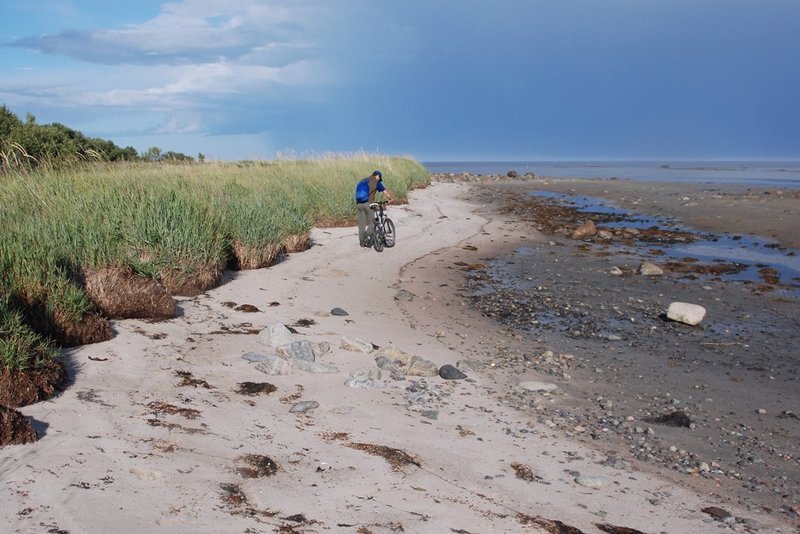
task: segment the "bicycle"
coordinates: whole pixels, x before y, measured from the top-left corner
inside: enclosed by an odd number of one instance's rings
[[[382,252],[385,247],[390,248],[395,245],[395,227],[393,221],[385,215],[384,207],[389,201],[379,201],[370,204],[370,208],[374,213],[372,242],[374,249],[378,252]]]

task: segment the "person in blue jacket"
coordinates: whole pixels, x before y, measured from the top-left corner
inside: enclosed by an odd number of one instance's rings
[[[356,187],[356,199],[359,234],[359,240],[362,247],[367,247],[371,246],[372,232],[372,227],[371,223],[372,217],[369,207],[370,204],[375,201],[375,197],[378,192],[382,192],[388,201],[392,202],[393,198],[389,190],[386,189],[382,181],[382,174],[380,170],[375,170],[371,175],[361,180]]]

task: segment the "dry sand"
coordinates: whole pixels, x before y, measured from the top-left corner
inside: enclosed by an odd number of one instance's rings
[[[314,246],[268,269],[231,273],[222,286],[193,299],[181,299],[178,318],[162,322],[129,320],[114,322],[115,339],[65,352],[74,383],[59,397],[20,410],[33,419],[41,439],[35,444],[0,449],[0,520],[8,532],[427,532],[491,533],[506,532],[614,532],[608,525],[649,533],[717,532],[731,524],[739,531],[792,532],[797,527],[783,517],[744,508],[717,494],[710,483],[693,488],[651,470],[641,471],[608,453],[571,439],[502,399],[521,382],[555,383],[554,378],[499,365],[498,339],[513,340],[514,334],[497,328],[466,305],[452,299],[465,271],[500,230],[503,220],[489,220],[462,197],[467,186],[438,183],[412,194],[408,205],[390,208],[400,236],[397,246],[382,253],[359,247],[355,228],[314,230]],[[399,349],[445,366],[463,359],[479,360],[486,366],[459,380],[381,377],[382,388],[351,388],[344,384],[352,370],[375,367],[373,355],[340,348],[344,336]],[[266,376],[241,356],[249,352],[268,354],[273,350],[257,341],[257,332],[272,324],[296,325],[298,339],[329,343],[333,350],[318,359],[339,369],[337,373]],[[241,382],[273,383],[275,392],[250,397],[236,392]],[[716,520],[708,507],[722,508],[737,518],[727,523]],[[318,408],[295,414],[289,410],[300,401],[317,401]],[[551,402],[548,393],[525,393],[539,402]],[[400,289],[412,293],[412,300],[396,300]],[[349,316],[330,315],[334,307],[344,308]],[[259,309],[250,313],[238,307],[247,304]]]

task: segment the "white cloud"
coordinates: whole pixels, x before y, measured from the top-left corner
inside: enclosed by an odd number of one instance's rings
[[[19,47],[33,49],[56,55],[64,55],[88,62],[104,64],[182,64],[255,57],[263,64],[278,66],[300,59],[306,58],[311,49],[308,37],[314,35],[313,27],[326,7],[315,8],[314,14],[300,2],[263,2],[251,0],[185,0],[164,5],[160,14],[148,21],[123,27],[88,31],[66,31],[58,34],[20,39],[11,44]]]

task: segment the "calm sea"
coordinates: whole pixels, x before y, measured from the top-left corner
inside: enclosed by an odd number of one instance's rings
[[[538,176],[564,178],[597,178],[604,179],[613,178],[646,181],[749,184],[793,188],[800,188],[800,162],[586,162],[528,161],[473,161],[471,162],[427,162],[423,163],[430,172],[436,173],[505,174],[512,170],[521,175],[532,173]]]

